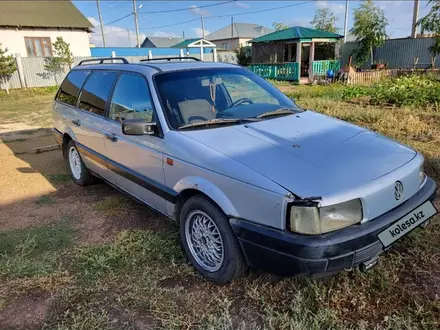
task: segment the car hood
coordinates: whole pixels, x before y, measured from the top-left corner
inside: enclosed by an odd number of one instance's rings
[[[182,131],[183,134],[249,167],[293,193],[303,197],[320,196],[352,189],[386,174],[400,167],[415,157],[415,151],[392,140],[360,127],[311,111],[307,111],[294,115],[290,115],[248,124],[201,130]]]

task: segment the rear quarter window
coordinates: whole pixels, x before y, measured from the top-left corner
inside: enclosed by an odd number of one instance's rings
[[[55,99],[60,102],[73,106],[75,106],[81,88],[91,71],[81,70],[79,71],[71,71],[66,77],[60,87]]]

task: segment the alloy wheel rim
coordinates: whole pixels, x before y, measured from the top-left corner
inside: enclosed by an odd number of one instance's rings
[[[81,177],[81,161],[80,156],[76,148],[72,147],[71,147],[69,151],[69,162],[71,170],[72,173],[75,179],[79,180]]]
[[[198,265],[207,271],[212,272],[218,271],[223,264],[224,258],[224,246],[222,237],[216,224],[210,216],[201,210],[194,210],[187,216],[185,226],[185,233],[187,244],[191,253]]]

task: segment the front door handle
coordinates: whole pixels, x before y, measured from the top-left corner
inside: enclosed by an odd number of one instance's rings
[[[80,120],[79,119],[76,119],[72,120],[72,123],[77,126],[80,126],[81,124]]]
[[[105,137],[108,139],[113,142],[117,142],[118,139],[117,138],[115,134],[111,133],[112,134],[105,134]]]

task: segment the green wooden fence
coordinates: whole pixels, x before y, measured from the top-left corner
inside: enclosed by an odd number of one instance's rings
[[[326,60],[324,61],[314,61],[313,64],[312,70],[314,75],[322,76],[326,76],[328,69],[332,69],[335,73],[340,70],[341,66],[339,60]]]
[[[295,62],[286,62],[288,63],[270,64],[251,64],[250,67],[251,71],[263,78],[269,79],[289,81],[299,81],[299,63]]]

